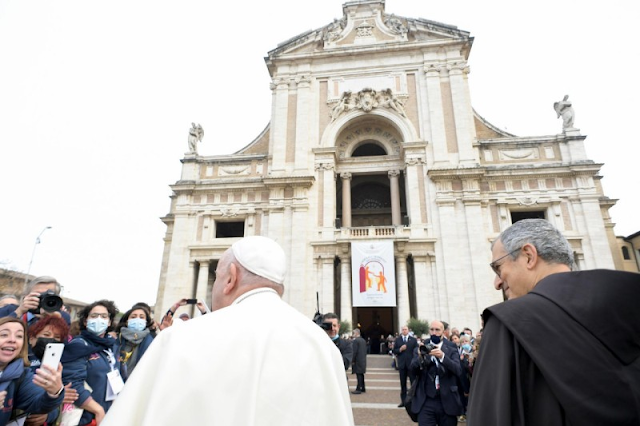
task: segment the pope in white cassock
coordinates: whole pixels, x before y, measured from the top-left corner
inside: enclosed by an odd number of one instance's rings
[[[281,300],[286,266],[285,254],[277,243],[267,237],[253,236],[238,241],[219,259],[213,290],[213,312],[162,331],[149,348],[105,417],[102,426],[182,425],[277,426],[296,425],[353,425],[354,421],[342,359],[339,351],[319,326]]]

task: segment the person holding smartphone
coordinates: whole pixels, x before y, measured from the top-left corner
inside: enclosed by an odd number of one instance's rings
[[[62,403],[65,391],[61,378],[62,366],[59,362],[56,369],[46,366],[36,369],[35,373],[28,368],[29,363],[27,355],[26,326],[21,320],[9,317],[0,318],[0,408],[0,426],[5,424],[10,420],[14,410],[21,410],[26,413],[48,413]]]
[[[63,318],[56,316],[48,316],[43,318],[28,329],[28,339],[31,349],[28,355],[31,370],[35,373],[37,369],[41,367],[41,362],[45,355],[48,346],[52,344],[60,344],[64,345],[67,341],[69,334],[69,327]],[[60,411],[58,407],[47,414],[30,414],[25,423],[26,426],[47,424],[54,424],[60,415]],[[65,393],[63,404],[73,404],[78,396],[76,390],[71,388],[71,382],[65,386]]]
[[[202,301],[195,299],[182,298],[171,306],[165,315],[162,319],[159,328],[161,331],[169,327],[173,324],[173,319],[177,310],[182,306],[191,305],[195,305],[198,309],[202,316],[210,312],[210,311],[207,305]],[[184,319],[181,315],[181,318],[184,322],[190,318]]]

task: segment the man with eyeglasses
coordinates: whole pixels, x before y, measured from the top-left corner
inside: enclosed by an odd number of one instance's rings
[[[457,416],[462,415],[464,411],[458,388],[458,378],[461,372],[460,360],[457,350],[446,344],[443,337],[444,329],[443,323],[439,321],[432,321],[429,328],[430,338],[426,344],[420,343],[417,354],[413,359],[410,366],[411,372],[416,376],[418,381],[414,397],[411,402],[410,413],[417,414],[418,426],[457,426]]]
[[[502,233],[492,245],[492,261],[490,266],[496,274],[494,288],[504,291],[508,301],[487,308],[483,313],[484,327],[481,347],[475,365],[471,386],[467,420],[469,426],[546,425],[639,425],[640,421],[640,347],[637,337],[640,321],[636,304],[640,297],[640,274],[608,270],[572,271],[574,264],[572,247],[559,231],[546,220],[528,219],[516,223]]]

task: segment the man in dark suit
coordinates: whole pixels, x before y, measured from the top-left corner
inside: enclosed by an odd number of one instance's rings
[[[407,391],[406,381],[408,376],[412,384],[415,377],[409,368],[413,357],[414,351],[417,347],[417,341],[414,337],[410,336],[408,327],[406,325],[401,328],[401,335],[397,337],[394,343],[393,353],[396,355],[396,361],[400,379],[401,391],[401,401],[398,407],[403,407]]]
[[[427,353],[427,346],[421,344],[418,350],[418,356],[414,357],[411,366],[411,372],[419,376],[419,383],[411,403],[411,411],[418,414],[418,426],[457,426],[457,416],[463,414],[463,408],[458,390],[458,377],[461,371],[459,355],[456,350],[444,343],[442,336],[444,328],[441,321],[433,321],[430,326],[430,340],[431,350]]]
[[[357,378],[357,385],[356,390],[351,393],[355,394],[360,394],[366,392],[364,377],[366,370],[367,343],[360,335],[360,329],[357,328],[353,330],[354,339],[352,342],[353,351],[352,372],[356,374]]]

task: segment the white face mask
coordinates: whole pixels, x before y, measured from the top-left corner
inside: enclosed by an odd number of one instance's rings
[[[143,331],[146,327],[146,320],[145,320],[141,318],[132,318],[127,321],[127,326],[130,330],[135,331]]]
[[[109,325],[109,321],[107,319],[99,318],[89,319],[87,322],[87,329],[91,332],[96,335],[100,335],[105,332]]]

